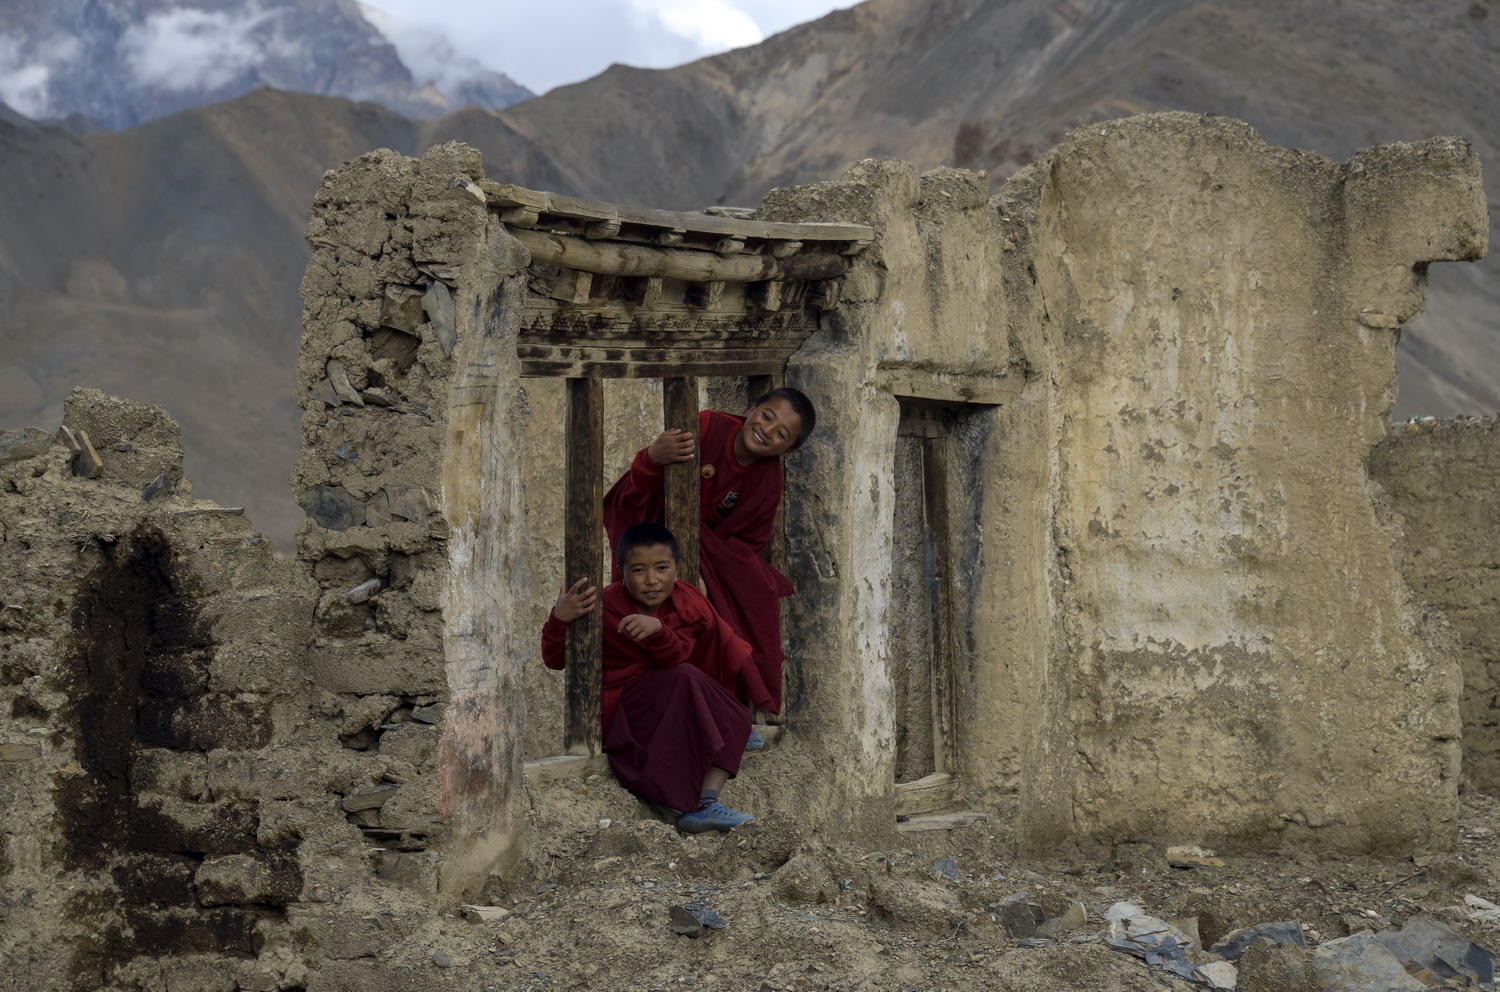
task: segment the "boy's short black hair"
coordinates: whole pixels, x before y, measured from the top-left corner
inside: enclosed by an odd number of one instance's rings
[[[668,547],[675,562],[680,560],[680,552],[677,540],[672,532],[664,525],[653,522],[643,522],[629,526],[622,534],[616,550],[618,563],[623,568],[626,556],[633,549],[644,546],[663,545]]]
[[[813,432],[816,425],[816,410],[811,400],[800,390],[790,387],[779,387],[763,394],[752,401],[749,407],[754,408],[773,399],[779,398],[787,401],[799,418],[801,425],[799,436],[789,450],[797,450]]]

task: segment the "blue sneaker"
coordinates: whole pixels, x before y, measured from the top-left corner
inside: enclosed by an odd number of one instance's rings
[[[744,750],[747,752],[763,750],[765,746],[765,740],[758,732],[752,729],[747,740]]]
[[[684,833],[696,834],[714,830],[727,833],[733,828],[753,821],[755,818],[751,815],[735,811],[725,806],[717,800],[705,800],[697,810],[684,814],[677,819],[677,828]]]

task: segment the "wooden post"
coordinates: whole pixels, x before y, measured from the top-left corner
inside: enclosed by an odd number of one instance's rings
[[[698,576],[700,501],[699,457],[697,453],[691,461],[665,466],[665,524],[677,538],[681,557],[679,576],[684,581],[696,583]],[[672,377],[663,379],[664,424],[666,428],[677,427],[698,436],[698,386],[696,377]]]
[[[926,523],[934,548],[933,633],[934,637],[932,673],[933,769],[935,773],[955,772],[953,757],[953,673],[956,656],[955,632],[956,628],[952,607],[951,578],[951,527],[949,493],[948,436],[941,430],[929,434],[923,440],[923,500]]]
[[[569,585],[585,575],[597,586],[604,573],[602,497],[604,441],[602,380],[597,377],[567,379],[566,466],[565,583]],[[567,629],[566,674],[565,751],[571,754],[599,754],[601,747],[602,607],[597,606],[593,612],[572,622]]]

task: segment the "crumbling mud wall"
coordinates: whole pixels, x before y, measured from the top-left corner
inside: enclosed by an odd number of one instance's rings
[[[78,389],[66,403],[64,425],[86,443],[80,455],[52,435],[31,429],[0,434],[0,713],[0,792],[0,908],[6,988],[294,988],[306,978],[292,903],[324,899],[348,882],[339,876],[359,831],[338,821],[337,796],[360,788],[359,776],[309,728],[342,715],[308,685],[302,662],[309,635],[309,583],[237,511],[191,499],[181,466],[180,430],[161,410]]]
[[[1028,840],[1043,845],[1070,836],[1259,848],[1304,845],[1354,849],[1441,848],[1453,840],[1458,774],[1457,664],[1431,632],[1402,575],[1396,529],[1381,515],[1365,461],[1384,433],[1394,390],[1396,329],[1420,311],[1428,261],[1477,258],[1485,251],[1485,207],[1475,155],[1452,138],[1370,149],[1341,164],[1267,145],[1246,125],[1220,118],[1154,115],[1082,128],[1006,189],[1033,202],[1036,218],[1030,250],[1052,384],[1053,637],[1046,700],[1019,814]]]
[[[1492,792],[1500,789],[1500,595],[1500,470],[1500,422],[1493,417],[1414,421],[1396,425],[1370,456],[1370,472],[1388,494],[1405,536],[1402,568],[1419,601],[1440,611],[1452,623],[1460,643],[1464,684],[1461,708],[1464,779],[1471,787]]]
[[[1047,626],[1045,562],[1045,384],[1035,378],[1036,323],[1011,303],[1005,256],[1015,245],[988,202],[983,174],[945,169],[920,176],[904,163],[865,162],[839,181],[773,191],[757,215],[770,220],[862,222],[877,232],[873,247],[858,258],[843,283],[839,306],[788,366],[788,382],[807,391],[819,408],[819,431],[789,477],[786,493],[788,561],[799,592],[783,608],[803,690],[791,721],[797,748],[813,741],[839,770],[826,778],[833,816],[856,810],[863,830],[889,829],[893,819],[899,676],[890,633],[917,604],[893,598],[893,590],[912,588],[892,578],[893,552],[921,544],[921,536],[896,528],[915,511],[896,505],[898,434],[903,398],[941,412],[953,426],[939,488],[946,489],[948,567],[933,578],[952,593],[946,614],[931,629],[945,641],[951,672],[952,720],[947,736],[956,788],[946,806],[984,809],[1018,787],[1029,697],[1040,682]],[[924,492],[920,480],[905,493]]]

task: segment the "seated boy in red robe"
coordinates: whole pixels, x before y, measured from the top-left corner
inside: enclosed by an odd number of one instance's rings
[[[623,579],[605,587],[601,597],[585,577],[561,592],[542,631],[543,662],[553,670],[565,667],[566,625],[594,609],[599,597],[604,602],[601,715],[605,750],[618,782],[642,798],[677,816],[677,827],[684,832],[726,831],[754,819],[718,802],[719,790],[737,773],[751,726],[749,713],[730,691],[737,683],[741,668],[749,663],[750,647],[727,626],[699,590],[677,579],[679,553],[675,536],[661,524],[641,523],[626,529],[617,544],[617,560]]]
[[[779,713],[782,702],[782,653],[779,599],[794,592],[791,582],[761,556],[770,539],[782,491],[781,455],[800,446],[814,430],[816,414],[812,403],[799,389],[777,388],[755,399],[745,417],[708,410],[699,413],[699,437],[676,428],[664,432],[636,455],[630,467],[605,496],[604,519],[612,543],[633,523],[664,520],[663,465],[691,460],[696,446],[700,452],[700,571],[711,603],[753,650],[753,664],[745,666],[737,692],[742,700],[760,709]],[[759,745],[758,735],[751,740],[752,749]]]

